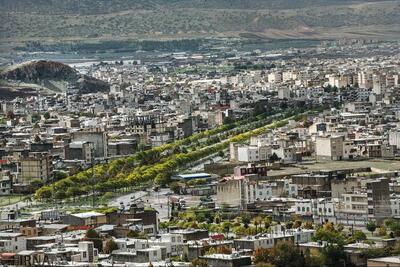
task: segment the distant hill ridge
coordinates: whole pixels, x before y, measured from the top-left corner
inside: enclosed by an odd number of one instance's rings
[[[378,1],[331,0],[16,0],[0,0],[2,7],[6,11],[30,13],[53,14],[104,14],[123,11],[130,9],[143,10],[152,10],[164,8],[178,8],[235,9],[287,9],[324,6],[355,3],[376,2]]]
[[[373,1],[363,0],[356,1],[352,0],[0,0],[0,38],[5,42],[9,40],[18,41],[41,40],[75,40],[107,40],[140,38],[145,39],[206,37],[223,36],[239,36],[245,33],[254,33],[261,37],[291,39],[302,38],[371,37],[400,37],[400,0],[377,0]]]

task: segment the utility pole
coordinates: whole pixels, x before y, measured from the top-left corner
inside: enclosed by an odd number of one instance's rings
[[[92,160],[91,164],[92,166],[92,179],[91,177],[92,181],[92,205],[94,208],[95,204],[95,182],[94,165],[94,149],[92,146],[91,150],[91,154]]]
[[[167,208],[168,211],[167,216],[169,220],[170,218],[170,198],[169,194],[167,200],[167,204],[168,210]]]

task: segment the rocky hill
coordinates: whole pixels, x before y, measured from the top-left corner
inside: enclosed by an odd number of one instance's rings
[[[77,89],[81,93],[91,93],[105,91],[109,91],[109,84],[89,76],[80,74],[74,69],[62,63],[51,61],[46,61],[42,60],[40,61],[31,61],[9,67],[3,70],[0,74],[0,79],[5,80],[10,84],[23,83],[24,86],[35,85],[51,92],[63,92],[72,88]]]

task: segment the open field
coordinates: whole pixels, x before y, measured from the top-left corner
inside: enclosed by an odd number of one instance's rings
[[[0,196],[0,207],[3,206],[12,205],[17,203],[23,200],[23,196],[19,195],[12,195],[10,196]]]
[[[370,159],[372,160],[358,161],[333,161],[319,162],[312,164],[295,165],[296,167],[283,168],[280,170],[272,170],[268,172],[268,176],[275,176],[297,174],[303,173],[311,171],[328,170],[353,169],[368,167],[385,170],[389,171],[400,170],[400,160],[386,160]]]

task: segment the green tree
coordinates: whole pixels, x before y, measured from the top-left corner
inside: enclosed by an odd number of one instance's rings
[[[369,221],[366,225],[367,230],[370,231],[372,235],[373,235],[373,234],[377,227],[376,223],[373,221]]]
[[[232,224],[230,222],[226,221],[225,220],[222,224],[222,228],[226,234],[227,235],[229,235],[230,229],[232,228]]]
[[[361,252],[361,256],[366,259],[377,258],[390,256],[391,255],[390,248],[386,247],[387,248],[380,248],[370,247],[372,248],[363,249]]]
[[[39,135],[35,135],[34,139],[34,143],[40,143],[41,141],[41,137],[40,139]]]
[[[345,243],[345,239],[343,235],[336,230],[332,229],[321,228],[317,230],[314,237],[313,238],[315,241],[319,240],[323,241],[327,241],[329,243],[334,244],[338,244],[342,245]]]
[[[103,248],[103,244],[102,239],[97,232],[93,229],[90,229],[86,232],[84,240],[91,241],[94,243],[94,247],[98,249],[101,252]]]
[[[354,231],[353,237],[355,240],[356,241],[361,241],[366,240],[367,237],[366,237],[365,233],[360,230],[355,230],[357,231]]]
[[[220,224],[221,220],[221,218],[219,214],[216,214],[214,217],[214,223],[219,224]]]
[[[36,190],[43,186],[44,184],[42,180],[40,179],[35,179],[30,182],[30,186],[35,190]]]
[[[241,222],[242,222],[245,228],[249,228],[248,227],[251,221],[250,217],[248,215],[244,214],[241,218]]]
[[[50,117],[50,113],[49,112],[45,112],[44,115],[43,115],[46,120],[48,120]]]
[[[46,199],[50,199],[52,196],[53,191],[51,187],[47,186],[45,186],[38,189],[35,194],[35,198],[38,199],[42,199],[40,200]]]
[[[275,152],[269,157],[269,161],[273,163],[280,160],[280,159]]]
[[[344,266],[345,264],[345,255],[344,248],[342,245],[336,244],[329,244],[323,248],[321,254],[322,252],[323,263],[324,261],[324,266],[331,267]]]
[[[383,225],[379,228],[378,232],[379,236],[384,237],[382,236],[386,236],[387,232],[387,230],[385,226]]]
[[[107,254],[111,254],[114,250],[118,250],[118,246],[116,242],[112,239],[111,239],[107,241],[104,248],[104,252]]]
[[[278,267],[303,267],[305,264],[305,260],[304,256],[300,251],[294,244],[293,242],[289,241],[283,241],[285,242],[280,242],[271,249],[271,263]]]
[[[33,113],[31,116],[31,122],[34,123],[40,120],[40,115],[37,113]]]

